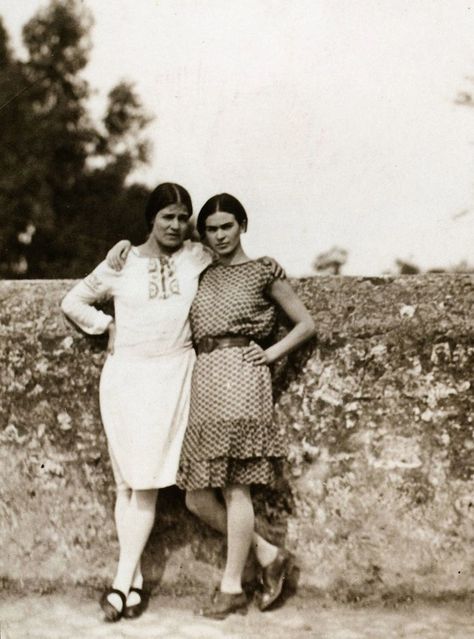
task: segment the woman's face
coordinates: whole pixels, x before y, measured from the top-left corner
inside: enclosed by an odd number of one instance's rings
[[[244,229],[239,224],[233,214],[219,211],[206,218],[205,225],[206,240],[211,249],[221,256],[229,255],[235,251],[240,246],[240,237],[241,233]]]
[[[157,213],[152,227],[151,234],[159,245],[167,249],[179,249],[183,243],[187,236],[189,221],[189,215],[185,206],[181,204],[172,204],[162,209]]]

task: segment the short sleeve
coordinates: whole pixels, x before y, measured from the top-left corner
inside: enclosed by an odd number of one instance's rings
[[[262,288],[266,293],[271,286],[276,279],[277,279],[273,272],[273,266],[267,257],[257,259],[260,266]]]

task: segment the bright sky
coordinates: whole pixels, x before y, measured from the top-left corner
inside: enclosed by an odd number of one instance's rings
[[[196,210],[212,195],[226,190],[241,199],[251,219],[245,245],[251,255],[269,254],[276,257],[294,275],[310,274],[313,257],[335,245],[349,250],[346,274],[378,274],[392,267],[397,257],[412,261],[425,268],[457,264],[463,258],[474,264],[474,109],[454,104],[457,93],[474,87],[474,20],[474,2],[460,0],[241,0],[83,0],[94,14],[93,49],[86,75],[97,92],[93,109],[102,108],[108,90],[122,78],[133,80],[148,110],[157,117],[148,130],[154,145],[152,166],[137,176],[152,186],[164,180],[177,181],[190,190]],[[21,25],[45,2],[38,0],[0,0],[0,11],[16,46],[20,44]]]

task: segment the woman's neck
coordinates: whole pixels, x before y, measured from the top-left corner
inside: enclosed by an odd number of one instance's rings
[[[240,244],[232,253],[222,256],[218,256],[218,262],[223,265],[233,265],[238,264],[249,261],[249,258],[244,251]]]
[[[182,248],[183,244],[175,247],[165,247],[158,243],[155,238],[149,237],[144,243],[136,247],[140,254],[145,257],[152,257],[169,256],[175,253]]]

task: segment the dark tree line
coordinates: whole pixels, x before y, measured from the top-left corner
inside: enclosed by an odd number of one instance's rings
[[[100,122],[94,122],[88,111],[89,85],[80,74],[89,60],[91,19],[79,0],[52,0],[48,6],[36,14],[23,28],[23,41],[28,53],[26,61],[19,60],[13,53],[7,32],[0,17],[0,276],[10,278],[22,277],[37,278],[82,276],[103,257],[108,247],[123,236],[139,241],[145,229],[140,215],[149,190],[143,185],[129,183],[130,172],[147,160],[149,148],[142,134],[149,120],[132,86],[122,81],[109,92],[106,112]]]
[[[19,278],[79,277],[83,275],[104,256],[107,249],[119,238],[126,237],[137,243],[145,232],[141,214],[148,192],[144,185],[129,183],[133,170],[147,161],[149,148],[143,133],[149,120],[132,86],[124,81],[110,91],[106,110],[100,122],[95,122],[88,111],[89,85],[81,75],[88,62],[91,49],[90,41],[91,17],[83,7],[81,0],[51,0],[48,6],[37,13],[23,28],[23,39],[28,58],[24,61],[16,57],[9,43],[9,37],[0,15],[0,277]],[[316,258],[314,265],[315,271],[340,273],[348,254],[341,249],[332,249]],[[396,271],[401,273],[418,272],[418,267],[399,260]],[[458,103],[471,106],[474,102],[470,94],[464,93]],[[464,263],[453,270],[472,270]]]

